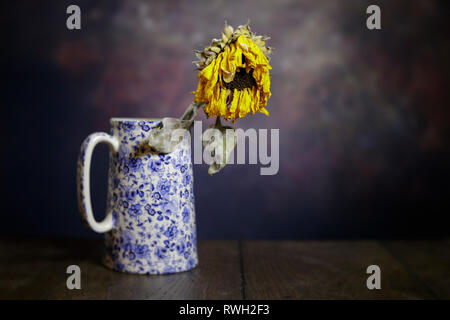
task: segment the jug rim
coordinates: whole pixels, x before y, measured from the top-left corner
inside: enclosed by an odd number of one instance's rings
[[[136,122],[143,121],[154,122],[161,121],[166,118],[171,119],[179,120],[181,123],[188,122],[190,121],[188,120],[181,120],[178,118],[167,117],[163,118],[141,118],[135,117],[137,118],[129,117],[112,117],[111,119],[110,117],[110,122]]]

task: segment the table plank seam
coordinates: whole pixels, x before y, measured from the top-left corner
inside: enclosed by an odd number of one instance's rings
[[[380,246],[380,247],[384,248],[388,254],[392,256],[405,270],[408,274],[424,288],[433,298],[433,299],[440,300],[440,298],[437,292],[419,275],[410,269],[406,263],[399,257],[386,245],[383,242],[379,241],[377,242]]]
[[[239,260],[240,268],[241,288],[242,299],[245,300],[247,299],[246,290],[246,282],[244,270],[244,262],[242,245],[242,241],[240,240],[239,239],[238,244]]]

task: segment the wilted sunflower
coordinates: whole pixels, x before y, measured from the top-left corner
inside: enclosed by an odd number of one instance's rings
[[[194,100],[195,103],[205,102],[204,111],[209,117],[213,116],[222,117],[233,122],[237,119],[244,117],[251,112],[254,114],[258,111],[268,115],[269,113],[265,108],[271,95],[269,71],[271,67],[267,58],[273,49],[265,45],[269,37],[256,36],[250,29],[249,25],[239,26],[234,32],[232,27],[226,24],[221,39],[213,39],[211,44],[202,51],[194,51],[199,60],[194,63],[200,71],[198,72],[199,81]]]

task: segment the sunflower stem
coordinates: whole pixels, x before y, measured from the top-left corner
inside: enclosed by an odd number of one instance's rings
[[[216,128],[220,128],[222,126],[221,123],[220,118],[218,115],[216,118],[215,125],[214,125]]]

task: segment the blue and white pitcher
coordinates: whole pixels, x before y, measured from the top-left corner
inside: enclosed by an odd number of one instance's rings
[[[112,118],[111,122],[111,134],[101,133],[93,133],[83,142],[78,163],[78,200],[80,212],[84,221],[94,231],[105,234],[105,253],[103,261],[106,266],[117,271],[144,274],[162,274],[180,272],[194,268],[198,263],[196,241],[196,229],[190,139],[183,139],[172,153],[163,154],[154,152],[149,146],[146,140],[150,131],[155,129],[161,123],[161,119],[130,119]],[[98,143],[106,143],[110,148],[110,165],[109,170],[106,218],[101,223],[95,220],[91,207],[89,175],[91,159],[94,148]]]

